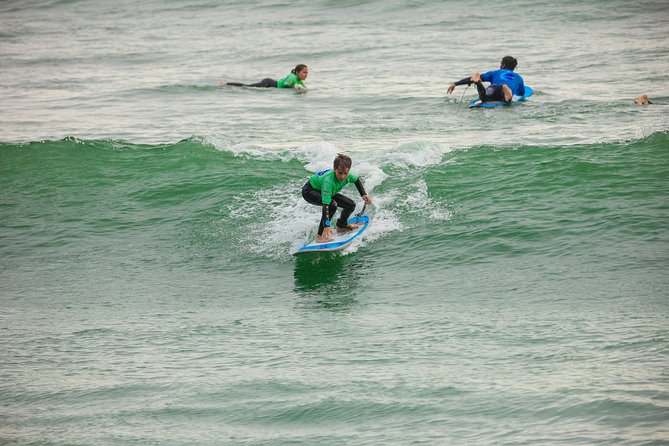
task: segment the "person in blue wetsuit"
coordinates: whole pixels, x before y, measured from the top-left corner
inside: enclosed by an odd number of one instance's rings
[[[355,209],[355,201],[339,193],[347,184],[353,183],[366,204],[372,204],[372,200],[365,190],[361,180],[358,175],[350,172],[352,161],[350,157],[339,153],[333,162],[333,169],[328,169],[312,175],[302,188],[302,196],[308,203],[322,207],[322,215],[316,239],[317,243],[326,243],[334,240],[334,230],[329,219],[333,218],[338,206],[342,206],[342,212],[336,223],[336,227],[339,232],[357,229],[359,225],[348,223],[348,218]]]
[[[466,85],[476,84],[479,96],[482,102],[491,102],[495,101],[506,102],[510,102],[514,96],[523,96],[525,93],[525,87],[523,78],[518,74],[514,72],[517,65],[517,60],[511,56],[503,57],[500,65],[500,69],[486,72],[482,74],[476,73],[470,77],[463,79],[452,84],[448,88],[447,93],[451,94],[457,85]],[[490,84],[487,88],[483,86],[483,82],[489,82]]]

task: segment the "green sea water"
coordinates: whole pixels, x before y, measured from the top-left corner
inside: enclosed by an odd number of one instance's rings
[[[137,442],[263,444],[281,443],[366,444],[450,440],[457,443],[553,443],[662,442],[666,414],[666,301],[668,254],[668,135],[661,132],[637,142],[564,147],[473,148],[448,154],[431,166],[385,166],[386,179],[370,192],[379,198],[370,234],[349,252],[292,258],[291,251],[313,233],[318,212],[299,201],[298,189],[308,175],[299,159],[271,160],[232,155],[195,139],[157,146],[101,141],[66,140],[2,146],[2,204],[3,384],[4,440],[89,444]]]
[[[669,445],[669,352],[667,341],[669,270],[669,96],[665,74],[669,68],[669,9],[664,1],[510,1],[502,8],[461,1],[207,1],[89,2],[32,0],[0,3],[0,342],[0,444],[23,445],[344,445]],[[320,210],[301,199],[300,188],[313,172],[329,167],[338,152],[348,153],[374,201],[366,235],[343,252],[293,257],[294,250],[315,236]],[[536,92],[525,104],[492,110],[467,110],[473,88],[446,95],[447,84],[479,70],[494,69],[506,53],[519,58],[519,72]],[[297,63],[309,64],[308,93],[219,87],[219,80],[253,82],[265,77],[282,78]],[[647,91],[655,105],[634,106],[632,98]],[[353,187],[345,193],[361,203]]]

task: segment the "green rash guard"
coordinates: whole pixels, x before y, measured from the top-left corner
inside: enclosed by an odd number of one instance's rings
[[[332,202],[332,197],[341,191],[343,187],[350,183],[357,183],[359,176],[349,172],[348,176],[343,182],[339,182],[336,177],[335,171],[331,169],[319,172],[310,177],[309,181],[314,190],[321,191],[322,201],[323,205],[328,205]]]
[[[291,73],[283,79],[277,81],[277,88],[294,88],[299,85],[300,86],[306,88],[306,85],[299,79],[295,73]]]

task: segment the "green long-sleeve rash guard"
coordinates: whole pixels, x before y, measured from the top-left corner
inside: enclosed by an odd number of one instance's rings
[[[341,182],[338,181],[334,170],[331,169],[319,172],[310,177],[309,181],[314,190],[318,190],[321,191],[322,201],[323,205],[328,205],[332,202],[332,197],[341,191],[343,187],[350,183],[354,183],[361,196],[366,195],[366,193],[359,176],[353,173],[349,173],[346,179]]]
[[[294,88],[299,85],[304,88],[307,88],[303,81],[299,79],[295,73],[291,73],[284,78],[277,81],[277,88]]]

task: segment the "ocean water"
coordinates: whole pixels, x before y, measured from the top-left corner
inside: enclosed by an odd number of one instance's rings
[[[431,0],[195,1],[22,1],[0,2],[0,444],[15,445],[343,445],[669,445],[669,86],[669,5],[664,1],[513,1],[493,5]],[[299,189],[312,172],[328,167],[338,152],[348,153],[375,202],[367,235],[343,252],[294,257],[291,252],[314,236],[320,211],[302,200]],[[447,85],[476,71],[495,69],[507,53],[519,59],[518,71],[536,92],[526,103],[492,110],[467,110],[476,89],[461,87],[447,96]],[[299,62],[309,65],[308,92],[220,87],[219,80],[248,82],[283,77]],[[631,100],[646,92],[656,104],[637,107]],[[353,187],[346,194],[360,201]]]

